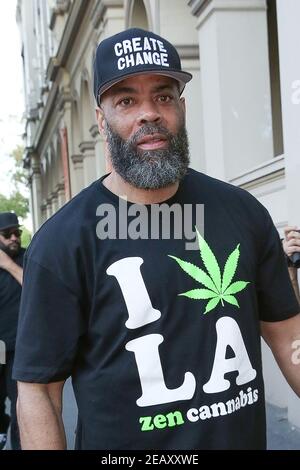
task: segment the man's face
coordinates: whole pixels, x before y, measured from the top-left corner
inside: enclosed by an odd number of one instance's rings
[[[186,172],[189,162],[188,143],[185,125],[185,109],[184,100],[180,99],[177,82],[171,78],[153,74],[145,74],[126,79],[115,85],[102,96],[101,109],[96,110],[100,130],[105,137],[109,148],[112,165],[117,173],[126,181],[137,188],[154,189],[165,187],[182,179]]]
[[[21,236],[21,232],[18,227],[13,227],[4,230],[0,230],[0,248],[12,257],[16,256],[19,252],[21,246],[21,242],[20,238]]]

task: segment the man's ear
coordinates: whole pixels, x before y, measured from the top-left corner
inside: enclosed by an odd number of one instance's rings
[[[98,124],[98,128],[100,133],[106,141],[105,121],[104,113],[102,109],[99,107],[97,107],[96,110],[96,117]]]
[[[180,102],[182,109],[182,110],[184,113],[185,116],[186,114],[186,105],[185,98],[183,97],[180,98]]]

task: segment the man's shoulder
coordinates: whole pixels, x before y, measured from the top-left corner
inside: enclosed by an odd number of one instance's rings
[[[56,246],[57,248],[71,244],[78,238],[81,228],[85,225],[87,220],[95,214],[94,206],[95,208],[97,206],[98,186],[99,181],[97,180],[90,185],[75,196],[46,221],[41,226],[35,234],[27,250],[27,256],[33,253],[37,248],[46,247],[51,247]]]
[[[270,216],[267,209],[253,195],[246,190],[237,186],[199,172],[189,168],[186,178],[186,187],[188,192],[194,194],[200,203],[217,205],[225,210],[238,214],[242,217],[250,220],[254,223],[263,225],[267,222],[269,223]]]
[[[74,225],[78,226],[88,214],[87,211],[90,206],[90,202],[95,200],[95,198],[98,186],[98,181],[96,181],[86,188],[82,190],[69,201],[66,203],[46,221],[42,225],[37,232],[36,235],[40,232],[51,229],[53,227],[57,228],[63,226],[61,227],[67,228],[71,225],[74,230]]]
[[[230,197],[238,197],[244,199],[253,203],[261,206],[261,203],[251,194],[246,190],[230,183],[224,181],[205,174],[196,170],[189,168],[186,177],[186,182],[194,188],[199,188],[203,193],[207,193],[210,195],[218,195]]]

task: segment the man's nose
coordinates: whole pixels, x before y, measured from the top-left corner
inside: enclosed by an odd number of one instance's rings
[[[148,122],[152,122],[159,123],[161,120],[161,115],[157,106],[155,103],[149,101],[145,102],[141,106],[138,118],[138,122],[140,125],[144,125]]]
[[[18,238],[13,232],[10,236],[10,240],[14,241],[18,240]]]

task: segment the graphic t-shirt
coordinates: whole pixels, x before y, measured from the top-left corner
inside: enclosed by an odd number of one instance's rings
[[[0,268],[0,340],[5,341],[6,350],[10,351],[14,350],[17,330],[18,317],[20,304],[21,293],[22,287],[14,277],[7,271]],[[17,256],[12,260],[22,268],[25,249],[21,248]]]
[[[259,321],[281,321],[298,313],[298,305],[291,286],[279,237],[266,209],[247,192],[190,169],[174,196],[163,203],[141,206],[127,203],[109,191],[100,180],[85,189],[42,226],[27,251],[14,374],[15,378],[22,381],[45,383],[62,380],[71,375],[79,412],[78,449],[265,449],[265,417]],[[188,244],[190,226],[198,231],[196,244],[192,250]],[[166,213],[156,219],[152,209],[170,211],[170,225],[166,221]]]

